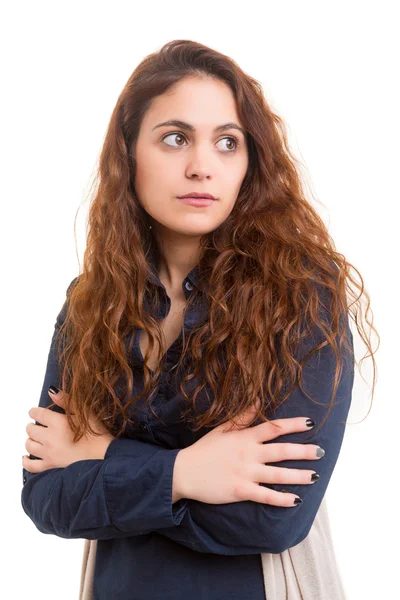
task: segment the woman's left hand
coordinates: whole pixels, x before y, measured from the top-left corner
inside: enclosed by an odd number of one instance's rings
[[[29,437],[26,441],[25,446],[27,452],[43,460],[30,459],[27,455],[22,458],[22,467],[31,473],[38,473],[52,468],[65,467],[72,463],[80,460],[95,459],[103,459],[109,445],[115,438],[95,416],[90,417],[90,423],[94,430],[102,434],[97,436],[87,433],[77,442],[73,443],[73,433],[68,424],[67,415],[62,414],[43,407],[35,406],[29,410],[29,416],[44,426],[29,422],[26,428]],[[48,392],[53,401],[64,409],[64,401],[67,395],[60,391],[56,394]]]

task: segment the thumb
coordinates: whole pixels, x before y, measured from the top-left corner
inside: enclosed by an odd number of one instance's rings
[[[65,410],[66,410],[66,402],[70,395],[60,390],[56,386],[52,385],[48,388],[48,392],[53,401],[59,406]],[[108,432],[108,430],[100,423],[98,421],[92,410],[90,412],[90,419],[96,423],[99,427],[102,432]],[[71,413],[71,415],[75,415],[75,413]]]
[[[260,404],[260,399],[257,397],[255,404],[250,406],[242,412],[238,420],[241,425],[245,424],[249,424],[253,420],[255,413],[259,410],[261,403]]]
[[[59,406],[65,410],[65,402],[68,398],[68,394],[67,394],[60,390],[56,387],[56,386],[52,385],[48,388],[48,392],[53,401]]]
[[[239,428],[237,427],[250,424],[254,418],[255,413],[259,410],[261,403],[259,398],[257,397],[255,404],[245,409],[239,416],[235,418],[236,423],[231,422],[222,424],[221,427],[222,429],[229,428],[230,430]]]

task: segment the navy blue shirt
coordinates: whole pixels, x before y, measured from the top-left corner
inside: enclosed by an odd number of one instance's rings
[[[286,489],[302,497],[303,503],[294,507],[278,507],[250,501],[213,505],[186,498],[172,504],[172,479],[175,459],[180,449],[192,444],[210,430],[205,428],[193,434],[180,418],[183,404],[177,389],[178,373],[171,368],[178,362],[183,333],[166,352],[166,365],[152,405],[165,424],[157,420],[142,399],[139,403],[135,422],[124,437],[112,440],[103,460],[80,460],[66,467],[49,469],[41,473],[31,473],[23,469],[22,506],[39,531],[68,539],[81,538],[98,540],[93,593],[93,600],[127,599],[133,600],[264,600],[265,594],[260,553],[280,553],[306,539],[325,493],[339,455],[350,405],[354,375],[353,353],[346,358],[334,406],[324,426],[313,436],[313,430],[280,436],[271,442],[312,443],[320,446],[327,452],[321,460],[288,460],[270,465],[318,471],[320,478],[316,483],[307,485],[261,484],[277,491]],[[313,354],[304,367],[304,388],[324,406],[311,402],[298,386],[285,402],[269,415],[270,419],[304,416],[311,418],[318,424],[323,420],[329,405],[335,364],[334,354],[329,345]],[[58,363],[56,337],[66,313],[67,299],[56,319],[39,405],[46,408],[52,403],[47,389],[51,385],[61,386],[57,370]],[[182,287],[187,299],[197,285],[200,300],[185,314],[184,329],[185,333],[207,315],[207,302],[196,266],[183,280]],[[134,395],[143,390],[143,358],[139,345],[139,330],[135,330],[130,362],[135,375]],[[156,310],[148,299],[146,308],[161,319],[169,313],[171,302],[152,262],[150,279],[160,290],[160,301]],[[317,343],[311,335],[302,348],[303,356]],[[346,326],[352,343],[353,339],[347,316]],[[57,405],[51,409],[64,413]],[[70,283],[67,293],[76,280]]]

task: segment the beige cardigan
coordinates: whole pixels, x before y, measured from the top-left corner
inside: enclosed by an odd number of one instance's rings
[[[279,554],[265,553],[261,554],[266,600],[347,600],[342,584],[340,574],[333,547],[329,520],[325,496],[324,497],[307,538],[295,546]],[[83,554],[79,600],[91,600],[96,553],[97,540],[85,540]]]

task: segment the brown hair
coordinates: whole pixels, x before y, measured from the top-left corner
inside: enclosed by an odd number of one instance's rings
[[[90,428],[88,418],[91,410],[117,438],[123,434],[132,417],[132,405],[144,396],[148,401],[156,388],[163,367],[165,351],[160,325],[144,308],[144,296],[158,294],[149,282],[150,256],[157,256],[159,251],[149,225],[149,216],[140,205],[134,190],[135,157],[134,149],[142,119],[152,100],[186,77],[213,77],[226,83],[234,94],[239,118],[246,131],[249,165],[233,210],[229,216],[217,229],[202,237],[198,273],[205,286],[202,293],[195,287],[185,310],[203,293],[209,304],[206,320],[194,327],[184,341],[178,367],[185,363],[185,376],[180,379],[180,391],[188,406],[183,415],[195,430],[234,419],[258,400],[262,403],[251,424],[258,420],[267,421],[271,410],[286,399],[297,384],[301,386],[302,367],[311,354],[329,344],[336,357],[336,369],[330,407],[333,403],[342,371],[342,360],[345,350],[352,351],[349,315],[353,306],[353,318],[373,360],[375,386],[375,363],[370,342],[357,318],[362,293],[367,299],[365,321],[376,331],[367,316],[370,304],[359,270],[360,284],[350,275],[351,264],[338,252],[323,222],[306,198],[295,160],[289,149],[284,123],[268,106],[260,83],[248,75],[229,57],[194,41],[175,39],[144,59],[133,72],[118,99],[110,120],[96,174],[97,185],[89,211],[86,247],[82,272],[69,288],[63,309],[64,319],[58,319],[61,386],[69,395],[66,413],[76,441]],[[135,327],[147,330],[151,352],[155,338],[159,346],[159,365],[153,378],[144,362],[145,388],[140,396],[132,398],[134,373],[128,361]],[[197,410],[196,397],[209,384],[215,397],[204,413]],[[297,354],[303,339],[315,341],[304,357]],[[189,397],[183,386],[192,379],[199,384]],[[350,289],[349,280],[361,291],[359,295]],[[346,288],[352,293],[353,302],[348,303]],[[75,414],[76,426],[69,416]]]

